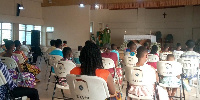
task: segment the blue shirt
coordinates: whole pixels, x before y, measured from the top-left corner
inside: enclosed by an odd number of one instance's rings
[[[57,48],[51,52],[50,55],[58,55],[63,57],[63,54],[61,49]]]
[[[5,78],[10,89],[12,90],[16,87],[18,86],[13,82],[12,77],[11,77],[6,65],[4,65],[1,61],[0,64],[0,69],[2,72]],[[1,85],[3,86],[0,86],[0,100],[3,100],[7,97],[5,96],[7,92],[7,87],[5,85]]]
[[[113,50],[110,52],[116,53],[118,58],[118,62],[119,60],[119,52],[115,50]]]

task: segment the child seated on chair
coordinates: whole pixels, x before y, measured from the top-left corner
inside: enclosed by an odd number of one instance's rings
[[[125,56],[136,56],[134,55],[138,52],[136,51],[137,49],[137,45],[133,42],[129,42],[128,47],[129,45],[129,49],[127,50],[131,50],[127,52],[126,51]]]
[[[72,51],[70,47],[64,47],[63,52],[62,50],[63,54],[63,59],[60,60],[62,61],[72,61]],[[64,86],[64,87],[68,86],[67,81],[65,77],[59,77],[59,85]]]
[[[142,46],[137,49],[137,53],[136,55],[138,59],[138,62],[136,63],[136,67],[140,67],[142,69],[143,73],[147,74],[144,77],[143,75],[143,80],[146,80],[144,81],[148,80],[148,82],[152,83],[156,82],[157,77],[155,76],[157,75],[155,69],[149,65],[145,64],[146,60],[147,62],[148,50],[144,47]],[[154,95],[154,84],[147,85],[141,86],[130,84],[130,86],[128,92],[128,93],[138,97],[148,96],[148,97],[152,95],[153,93]],[[130,99],[129,97],[128,99]]]
[[[148,54],[153,54],[158,56],[159,58],[158,52],[157,54],[158,48],[156,45],[153,45],[150,53]],[[157,69],[157,62],[147,62],[148,65],[150,65],[156,69]]]
[[[181,85],[180,76],[179,74],[177,77],[168,76],[164,76],[161,81],[161,83],[169,86],[174,86]],[[175,94],[177,90],[177,88],[171,88],[173,89],[169,88],[166,88],[168,93],[169,97],[171,96],[175,96]],[[175,58],[173,54],[169,54],[168,56],[167,54],[167,61],[175,61]],[[171,97],[170,100],[173,100]]]

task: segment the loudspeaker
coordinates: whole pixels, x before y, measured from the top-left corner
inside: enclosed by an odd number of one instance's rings
[[[20,5],[21,4],[17,3],[17,9],[16,16],[19,16],[20,14],[20,8],[19,10]]]
[[[31,45],[32,47],[36,47],[40,46],[40,31],[36,30],[32,30],[31,33]]]

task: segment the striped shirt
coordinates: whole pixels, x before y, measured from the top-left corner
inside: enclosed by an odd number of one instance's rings
[[[194,51],[188,51],[184,53],[181,55],[181,58],[186,58],[195,59],[199,59],[200,61],[200,54]]]

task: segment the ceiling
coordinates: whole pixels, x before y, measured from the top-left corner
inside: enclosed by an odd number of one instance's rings
[[[169,7],[173,7],[189,5],[200,5],[200,0],[43,0],[42,7],[55,6],[63,6],[74,5],[78,5],[82,3],[86,5],[91,5],[91,9],[96,9],[94,8],[95,4],[99,4],[100,5],[100,9],[126,9],[143,8],[158,8]]]

